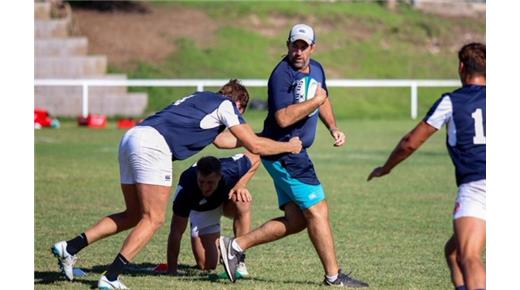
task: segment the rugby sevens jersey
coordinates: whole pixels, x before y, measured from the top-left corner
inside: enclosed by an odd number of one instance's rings
[[[173,205],[174,214],[188,218],[191,210],[202,211],[208,211],[216,208],[228,199],[229,192],[236,184],[250,169],[252,165],[248,157],[242,154],[238,154],[232,157],[224,158],[219,159],[222,166],[222,177],[215,192],[208,197],[204,197],[201,193],[197,183],[197,171],[196,164],[183,172],[180,177]]]
[[[486,86],[474,85],[464,85],[464,86],[450,93],[445,94],[439,99],[434,104],[424,118],[425,122],[438,129],[447,123],[447,138],[446,142],[449,153],[455,167],[457,185],[486,178]]]
[[[225,128],[245,123],[245,121],[235,105],[228,97],[212,92],[197,92],[173,103],[161,111],[143,120],[138,126],[150,126],[156,129],[165,139],[172,153],[172,160],[183,160],[195,154],[214,141],[217,135],[222,132]]]
[[[297,136],[301,139],[303,148],[307,148],[311,146],[315,137],[317,127],[318,111],[306,117],[292,125],[282,129],[275,120],[275,113],[279,110],[303,101],[299,89],[303,78],[307,76],[311,77],[321,84],[322,87],[327,91],[325,73],[320,63],[312,59],[310,61],[310,74],[300,72],[292,67],[289,62],[286,56],[275,68],[271,74],[268,83],[268,114],[264,122],[264,126],[262,136],[278,141],[287,141],[291,138]]]

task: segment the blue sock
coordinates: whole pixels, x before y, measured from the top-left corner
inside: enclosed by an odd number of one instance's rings
[[[459,285],[461,286],[457,286],[456,285],[455,290],[467,290],[465,286],[466,285]]]

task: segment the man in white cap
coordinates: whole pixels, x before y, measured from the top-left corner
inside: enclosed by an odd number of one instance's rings
[[[288,53],[278,64],[271,74],[268,84],[268,115],[264,122],[263,137],[278,141],[288,140],[296,136],[300,137],[304,149],[299,154],[281,154],[270,156],[262,156],[262,163],[272,177],[278,197],[278,205],[285,215],[270,220],[248,234],[234,238],[220,237],[219,242],[223,265],[230,280],[236,282],[236,269],[244,250],[257,245],[271,242],[306,229],[325,270],[324,285],[361,288],[369,285],[341,272],[336,257],[331,227],[328,216],[328,207],[323,188],[315,173],[314,167],[306,149],[312,145],[316,132],[318,116],[329,130],[337,148],[345,143],[345,134],[336,126],[336,122],[328,95],[324,70],[320,63],[310,58],[316,47],[315,31],[309,26],[304,24],[297,24],[291,28],[287,42]],[[314,91],[308,88],[314,86]]]

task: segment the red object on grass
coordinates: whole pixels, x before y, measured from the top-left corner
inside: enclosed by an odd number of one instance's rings
[[[89,114],[87,117],[87,126],[90,128],[105,128],[107,124],[106,115]]]
[[[87,117],[80,116],[77,118],[78,126],[87,126],[88,122],[87,124]]]
[[[134,120],[130,119],[121,119],[118,121],[118,125],[117,125],[119,129],[126,129],[134,127],[136,124],[136,122]]]
[[[153,271],[156,272],[166,272],[168,269],[168,265],[165,263],[161,263],[159,264],[155,267]]]
[[[39,108],[35,108],[34,113],[34,121],[35,125],[36,123],[43,127],[50,127],[52,122],[52,120],[49,115],[47,110]]]

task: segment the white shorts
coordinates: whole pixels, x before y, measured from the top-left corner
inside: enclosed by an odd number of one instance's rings
[[[220,219],[223,214],[223,206],[221,205],[213,210],[205,211],[197,211],[191,210],[190,213],[191,237],[197,237],[203,235],[220,232]]]
[[[120,142],[119,149],[119,155],[120,177],[121,184],[134,184],[138,183],[168,186],[172,186],[172,154],[163,136],[157,130],[152,127],[146,126],[136,126],[127,131]]]
[[[453,220],[463,217],[475,217],[481,219],[486,220],[486,179],[475,181],[463,184],[460,185],[458,191],[454,209],[453,214]]]

